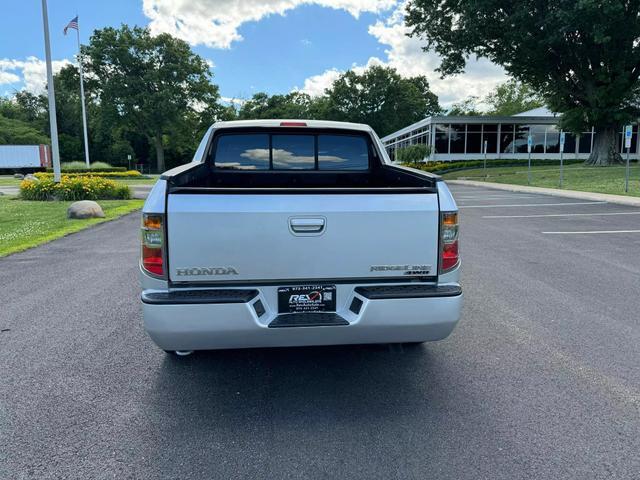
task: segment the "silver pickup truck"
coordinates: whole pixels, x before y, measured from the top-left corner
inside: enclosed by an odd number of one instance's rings
[[[459,282],[458,209],[445,183],[435,175],[392,164],[375,132],[368,125],[323,121],[258,120],[215,123],[205,135],[192,162],[164,173],[153,188],[143,208],[140,268],[145,329],[160,349],[181,355],[208,349],[374,343],[413,343],[445,339],[459,321],[463,294]]]

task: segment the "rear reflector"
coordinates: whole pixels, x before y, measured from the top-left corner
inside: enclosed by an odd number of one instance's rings
[[[307,123],[303,122],[281,122],[280,125],[282,127],[307,127]]]
[[[164,274],[162,254],[162,248],[150,248],[143,245],[142,250],[142,264],[145,270],[156,275],[162,276]]]

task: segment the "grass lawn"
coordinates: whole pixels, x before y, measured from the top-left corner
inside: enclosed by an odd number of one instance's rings
[[[113,178],[113,180],[120,183],[124,183],[128,185],[152,185],[156,182],[159,177],[158,175],[154,175],[149,178]],[[13,178],[13,176],[0,176],[0,186],[12,186],[19,187],[21,180]]]
[[[601,193],[625,195],[624,189],[625,179],[625,166],[597,167],[588,167],[581,164],[573,164],[564,167],[564,182],[563,189]],[[446,180],[462,179],[510,184],[527,185],[527,167],[517,166],[519,167],[499,167],[493,168],[487,167],[487,177],[482,168],[452,172],[442,175]],[[532,177],[531,186],[551,188],[559,188],[560,167],[555,163],[554,166],[542,166],[532,167]],[[640,196],[640,166],[635,162],[630,169],[629,196]]]
[[[12,196],[0,196],[0,257],[39,245],[99,223],[112,220],[142,207],[144,200],[122,200],[98,201],[107,217],[103,219],[69,220],[66,216],[67,207],[73,202],[50,202],[24,201]]]

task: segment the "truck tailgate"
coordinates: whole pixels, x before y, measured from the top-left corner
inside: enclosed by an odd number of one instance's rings
[[[436,193],[328,194],[176,194],[168,195],[167,212],[169,278],[174,282],[254,282],[271,281],[407,278],[437,275],[439,222],[438,198]]]

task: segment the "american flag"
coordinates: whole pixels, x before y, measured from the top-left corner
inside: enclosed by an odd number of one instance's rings
[[[79,29],[78,22],[78,16],[74,17],[64,29],[64,35],[66,35],[69,28],[70,29],[74,29],[78,30]]]

